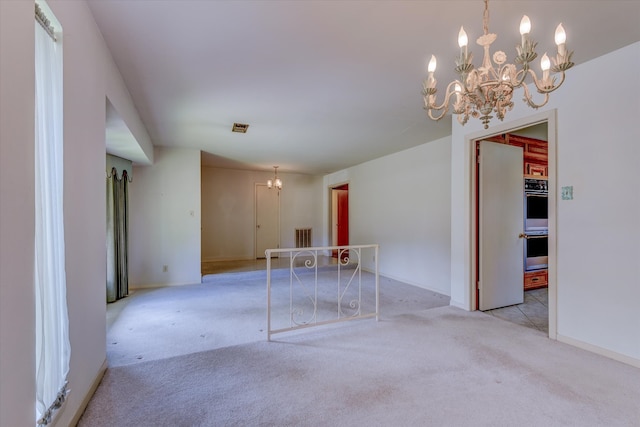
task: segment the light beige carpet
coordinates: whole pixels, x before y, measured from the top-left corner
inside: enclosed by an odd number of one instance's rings
[[[259,341],[266,339],[266,273],[262,271],[220,274],[205,277],[206,283],[191,285],[138,290],[130,297],[108,305],[107,358],[111,367],[171,357],[229,346]],[[381,314],[386,317],[449,304],[449,297],[386,278],[380,278]],[[289,272],[274,271],[274,316],[284,313],[287,320],[288,301],[276,296],[288,297]],[[328,290],[335,290],[334,274],[330,271],[319,272],[319,283],[327,285],[320,295],[326,295]],[[366,290],[364,297],[365,309],[371,309],[373,277],[370,273],[363,273]],[[283,318],[274,319],[274,326],[281,327]]]
[[[588,352],[550,340],[544,334],[478,312],[470,313],[449,306],[424,310],[400,311],[379,322],[364,320],[281,336],[274,342],[260,341],[110,368],[80,421],[80,426],[324,426],[349,425],[376,426],[640,426],[640,370]]]

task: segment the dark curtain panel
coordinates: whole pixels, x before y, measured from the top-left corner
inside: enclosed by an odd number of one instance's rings
[[[107,182],[107,302],[113,302],[128,295],[128,187],[129,181],[127,172],[123,170],[120,180],[114,167]]]

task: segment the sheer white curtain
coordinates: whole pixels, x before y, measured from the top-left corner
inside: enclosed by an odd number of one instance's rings
[[[35,110],[35,228],[36,357],[36,419],[38,424],[45,425],[49,423],[55,410],[61,406],[67,394],[67,376],[69,368],[70,350],[66,294],[65,254],[63,214],[63,149],[62,126],[62,55],[60,43],[54,41],[40,25],[35,23],[35,85],[36,91]]]

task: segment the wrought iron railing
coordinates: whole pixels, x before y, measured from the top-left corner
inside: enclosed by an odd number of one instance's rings
[[[337,246],[281,249],[269,249],[265,251],[267,262],[267,338],[270,342],[272,334],[334,323],[374,317],[378,320],[379,308],[378,244],[368,245]],[[271,270],[271,260],[273,256],[288,256],[290,260],[288,269]],[[334,261],[326,263],[321,261],[324,255],[333,252],[337,257]]]

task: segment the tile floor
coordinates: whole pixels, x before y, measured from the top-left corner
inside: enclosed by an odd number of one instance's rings
[[[534,329],[539,330],[548,334],[548,288],[541,288],[539,289],[525,291],[524,298],[524,302],[520,304],[501,308],[487,311],[485,313],[490,314],[496,317]]]

